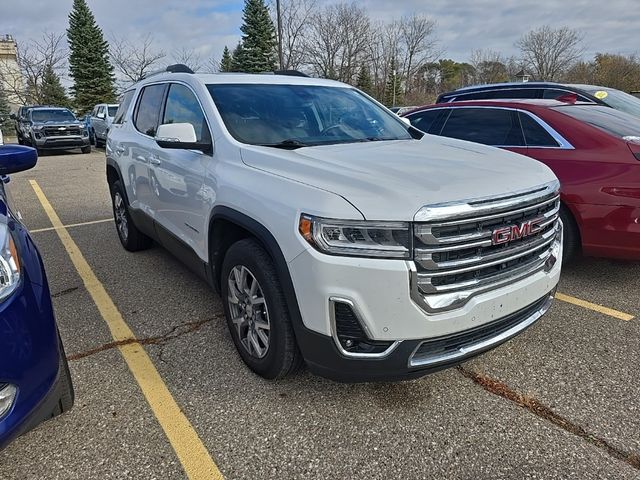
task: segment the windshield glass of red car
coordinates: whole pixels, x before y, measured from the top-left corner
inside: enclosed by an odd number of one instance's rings
[[[553,108],[576,119],[601,129],[617,137],[622,138],[628,136],[640,136],[640,118],[631,115],[615,109],[604,106],[588,105],[568,105]]]

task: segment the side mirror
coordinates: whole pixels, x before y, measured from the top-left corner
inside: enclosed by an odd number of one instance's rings
[[[411,125],[411,123],[409,119],[405,117],[400,117],[400,120],[408,126],[410,127]]]
[[[37,162],[37,152],[34,148],[17,145],[5,145],[0,147],[0,175],[7,175],[19,172],[33,168]]]
[[[105,113],[101,112],[100,111],[97,115],[97,118],[103,119],[107,118],[106,117]]]
[[[161,148],[172,149],[199,150],[206,154],[213,153],[213,145],[212,141],[208,142],[198,142],[194,127],[189,123],[173,123],[171,124],[164,124],[159,126],[155,138],[156,142]]]

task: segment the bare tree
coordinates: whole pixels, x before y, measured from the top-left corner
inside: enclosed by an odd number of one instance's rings
[[[203,67],[202,68],[203,73],[218,73],[220,70],[220,60],[214,56],[210,56],[206,61]]]
[[[475,49],[471,54],[469,62],[474,70],[473,81],[478,84],[483,84],[503,82],[508,81],[510,77],[508,72],[507,61],[500,52],[491,50]]]
[[[406,80],[405,91],[410,92],[414,75],[426,63],[436,60],[440,53],[437,49],[437,40],[435,36],[436,22],[422,15],[412,14],[414,15],[401,18],[399,22],[399,37],[402,56],[401,60],[403,67],[403,76]]]
[[[291,69],[296,70],[301,68],[305,62],[305,52],[302,46],[305,33],[309,30],[309,21],[316,9],[316,0],[280,0],[281,6],[282,38],[283,62],[281,68],[285,70]],[[270,10],[274,16],[273,20],[275,25],[277,25],[275,2],[276,1],[272,0]]]
[[[201,55],[194,50],[184,47],[176,50],[172,53],[172,59],[174,63],[184,64],[185,65],[195,72],[199,71],[203,68],[203,64],[202,60]]]
[[[18,44],[17,55],[17,71],[15,65],[4,59],[0,59],[0,80],[4,85],[6,94],[23,104],[33,104],[42,103],[42,80],[48,68],[56,72],[61,71],[65,65],[68,55],[64,45],[65,34],[45,32],[39,40],[33,40],[25,44]]]
[[[323,77],[335,79],[349,83],[354,83],[360,64],[368,52],[371,27],[369,18],[365,10],[355,3],[340,3],[342,4],[329,5],[318,11],[309,17],[309,31],[305,34],[302,46],[306,54],[306,62],[315,73]]]
[[[113,64],[119,73],[122,80],[126,83],[134,83],[144,78],[147,74],[151,72],[166,55],[163,50],[154,48],[154,40],[152,34],[148,34],[134,44],[125,39],[119,39],[112,35],[110,42],[110,56]]]
[[[579,61],[584,52],[583,37],[578,31],[565,27],[554,29],[549,26],[544,26],[536,30],[532,30],[524,35],[515,45],[520,49],[523,63],[536,80],[547,81],[558,80],[562,74]]]

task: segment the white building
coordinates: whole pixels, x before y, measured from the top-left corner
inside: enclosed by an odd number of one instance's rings
[[[12,110],[14,113],[21,104],[14,92],[22,90],[24,85],[18,62],[17,53],[17,44],[13,37],[9,34],[0,36],[0,81],[7,95]]]

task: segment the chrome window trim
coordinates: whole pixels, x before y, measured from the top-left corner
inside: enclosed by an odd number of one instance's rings
[[[476,87],[462,87],[467,89],[466,90],[460,89],[456,90],[460,93],[445,103],[451,103],[455,101],[466,101],[463,99],[458,100],[459,97],[478,93],[512,90],[514,89],[519,90],[533,90],[537,89],[544,90],[557,90],[582,97],[580,101],[584,101],[593,104],[598,104],[583,94],[570,90],[565,87],[560,87],[540,85],[535,85],[534,87],[522,88],[518,88],[520,84],[519,83],[514,85],[506,85],[502,88],[491,88],[471,90]],[[503,99],[506,100],[554,100],[542,98],[521,98]],[[500,99],[474,99],[479,101],[488,100],[502,100]],[[585,91],[588,95],[592,95],[590,93]],[[466,100],[470,102],[474,100]],[[531,85],[533,83],[527,82]]]
[[[358,322],[369,339],[375,341],[369,329],[354,302],[347,298],[332,295],[329,299],[329,311],[331,335],[341,355],[351,358],[370,359],[378,359],[385,358],[395,350],[402,341],[398,340],[394,341],[387,349],[382,352],[376,353],[362,353],[346,351],[342,346],[338,338],[335,314],[335,303],[342,303],[348,305],[352,310]]]
[[[547,300],[541,306],[522,321],[509,329],[495,336],[471,345],[460,347],[456,350],[442,354],[434,355],[430,357],[414,359],[414,357],[424,342],[419,343],[409,358],[408,363],[408,368],[418,368],[437,365],[454,361],[459,361],[465,358],[492,348],[515,336],[533,324],[538,320],[548,311],[552,304],[555,294],[554,290],[548,294]]]
[[[538,116],[530,111],[515,107],[509,107],[485,105],[461,105],[459,106],[445,106],[426,109],[414,112],[410,115],[405,116],[411,120],[411,116],[429,110],[447,110],[477,108],[487,108],[499,110],[505,110],[528,115],[544,129],[558,144],[558,146],[545,146],[527,145],[523,130],[521,124],[521,129],[523,132],[523,138],[526,145],[486,145],[496,148],[521,148],[525,149],[529,148],[542,149],[567,150],[575,150],[575,147],[546,122]],[[449,119],[448,118],[443,124],[443,129]],[[441,136],[440,133],[434,133],[433,135]],[[455,138],[453,137],[444,137],[447,138]],[[499,99],[494,101],[500,101]]]

